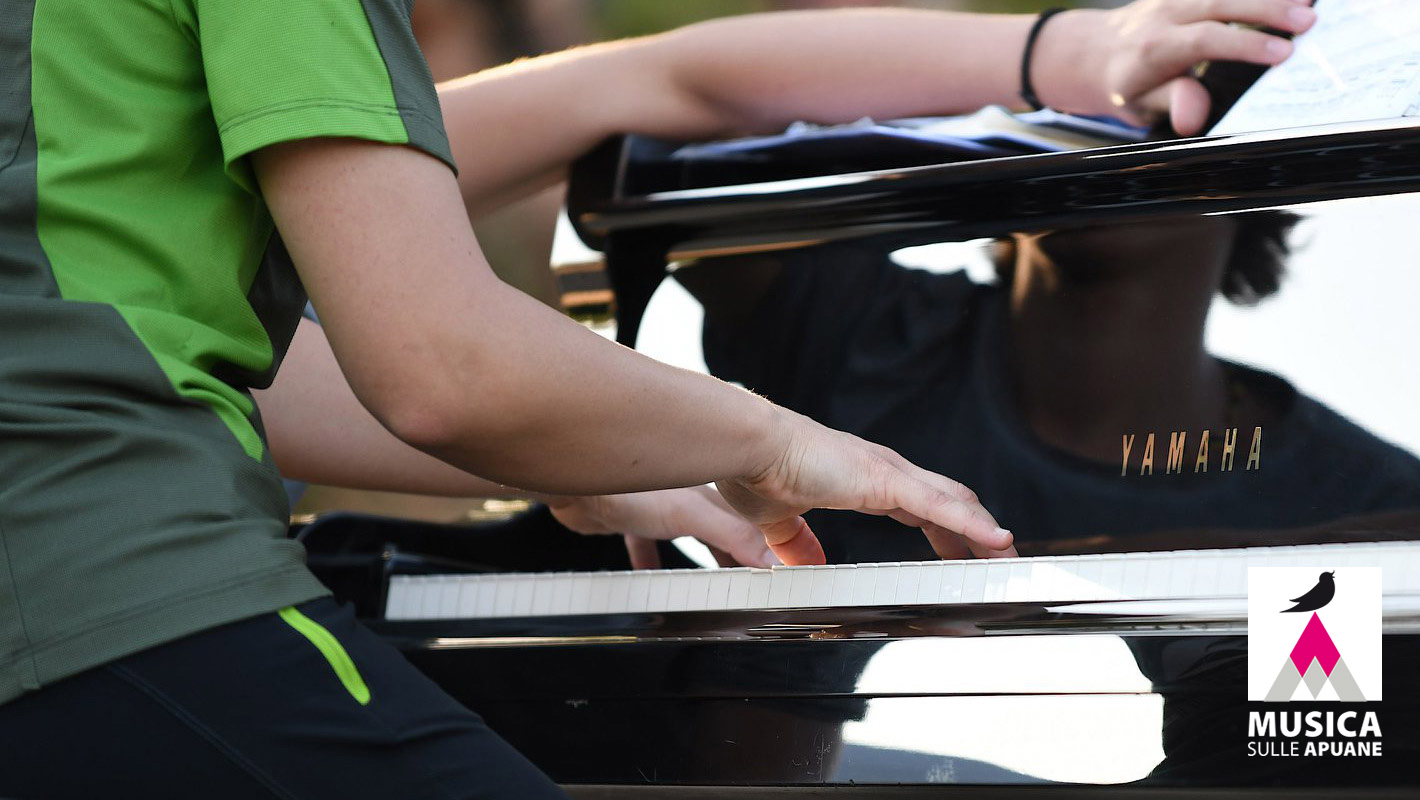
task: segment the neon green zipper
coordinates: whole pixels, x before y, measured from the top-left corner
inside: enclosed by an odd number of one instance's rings
[[[359,704],[366,705],[370,702],[371,693],[350,656],[335,636],[324,627],[303,614],[295,608],[289,606],[279,610],[278,614],[284,621],[310,641],[324,656],[345,688]]]

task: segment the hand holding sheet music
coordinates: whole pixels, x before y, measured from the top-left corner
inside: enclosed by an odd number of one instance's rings
[[[1420,116],[1420,3],[1413,0],[1328,0],[1318,4],[1318,22],[1314,28],[1297,38],[1294,57],[1265,73],[1214,128],[1212,134],[1228,134],[1326,124]]]

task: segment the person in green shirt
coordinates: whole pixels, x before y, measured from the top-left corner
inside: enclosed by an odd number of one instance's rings
[[[722,498],[784,563],[820,563],[823,552],[800,515],[814,506],[862,510],[919,528],[942,553],[1012,554],[1011,540],[966,487],[711,378],[673,369],[612,344],[497,281],[481,256],[464,207],[491,208],[551,182],[574,157],[614,131],[688,138],[773,129],[791,121],[952,112],[1014,99],[1029,17],[890,11],[792,14],[733,19],[537,59],[435,88],[408,29],[408,0],[0,0],[0,742],[0,795],[26,797],[557,797],[547,780],[328,598],[284,533],[286,506],[273,454],[310,478],[341,471],[367,484],[420,480],[506,485],[557,497],[589,497],[717,483]],[[1203,58],[1277,63],[1291,52],[1286,40],[1219,20],[1301,31],[1312,13],[1296,0],[1144,0],[1121,10],[1068,12],[1049,22],[1034,51],[1033,84],[1042,101],[1067,110],[1139,118],[1170,108],[1181,131],[1201,126],[1208,99],[1188,71]],[[595,526],[635,532],[688,490],[631,498],[557,501]],[[304,330],[276,384],[307,290],[325,325]]]

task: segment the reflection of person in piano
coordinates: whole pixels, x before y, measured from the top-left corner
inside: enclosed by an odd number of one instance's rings
[[[935,274],[895,266],[885,254],[853,245],[712,261],[676,273],[706,304],[705,354],[712,371],[826,423],[893,446],[917,461],[962,477],[1024,542],[1187,531],[1169,548],[1267,542],[1261,530],[1312,527],[1360,514],[1414,510],[1420,502],[1420,460],[1352,424],[1271,374],[1213,357],[1204,350],[1204,328],[1213,297],[1220,291],[1239,302],[1259,299],[1276,290],[1293,217],[1275,211],[1250,215],[1175,219],[1019,236],[1007,243],[997,286],[976,284],[962,272]],[[930,553],[896,532],[826,511],[810,516],[832,560],[846,562],[931,557]],[[1170,432],[1184,432],[1189,443],[1179,471],[1166,471]],[[1145,435],[1161,437],[1153,473],[1140,474]],[[1239,429],[1233,469],[1222,468],[1222,431]],[[1256,427],[1264,429],[1261,466],[1247,469],[1248,443]],[[1121,438],[1136,436],[1125,476],[1121,474]],[[1204,430],[1212,433],[1204,472],[1197,459]]]
[[[615,129],[690,136],[776,126],[807,114],[843,119],[1011,99],[1029,20],[890,13],[729,21],[514,68],[447,87],[437,99],[408,33],[406,2],[312,3],[193,2],[108,4],[24,0],[4,4],[6,19],[35,19],[34,28],[7,26],[3,55],[23,70],[0,107],[4,242],[0,242],[0,502],[4,514],[0,630],[0,794],[24,796],[249,796],[276,791],[309,796],[430,796],[448,792],[555,797],[556,789],[326,597],[283,536],[284,497],[248,393],[270,381],[299,314],[299,289],[286,250],[322,316],[342,376],[335,387],[278,384],[308,401],[329,400],[323,424],[293,424],[271,403],[274,446],[339,471],[364,458],[373,473],[406,461],[342,447],[346,439],[370,445],[376,419],[402,442],[498,482],[575,495],[720,483],[737,509],[755,521],[786,562],[822,558],[798,514],[819,505],[883,512],[924,531],[949,553],[959,531],[984,553],[1009,547],[1009,537],[961,486],[713,380],[672,370],[609,344],[495,280],[469,230],[465,202],[481,209],[528,190]],[[1138,115],[1172,106],[1185,125],[1207,109],[1187,71],[1204,57],[1279,62],[1291,47],[1268,34],[1208,24],[1217,15],[1296,31],[1308,26],[1287,0],[1144,2],[1118,11],[1065,13],[1040,40],[1037,89],[1046,102]],[[108,78],[98,84],[69,80],[74,64]]]

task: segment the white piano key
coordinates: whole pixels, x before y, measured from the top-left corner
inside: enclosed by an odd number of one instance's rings
[[[854,583],[852,605],[859,606],[873,606],[876,592],[876,582],[879,572],[877,565],[861,564],[854,571]]]
[[[1137,599],[1149,597],[1149,577],[1148,562],[1141,553],[1125,554],[1123,561],[1123,595],[1125,599]]]
[[[829,566],[815,570],[812,585],[809,602],[812,607],[828,607],[832,605],[833,599],[833,591],[836,578],[837,566]]]
[[[774,570],[768,569],[752,569],[749,590],[749,608],[756,609],[770,608],[770,597],[774,576]]]
[[[1280,552],[1274,552],[1269,560],[1269,565],[1279,567],[1302,567],[1321,568],[1318,563],[1320,553],[1315,551],[1299,550],[1295,548],[1287,548]],[[1325,560],[1330,561],[1327,557]]]
[[[811,567],[800,567],[793,570],[788,605],[795,608],[804,608],[809,607],[813,580],[816,570]]]
[[[985,560],[985,583],[983,589],[983,596],[984,602],[1000,602],[1005,599],[1006,587],[1009,575],[1009,564],[998,560]]]
[[[385,616],[389,619],[408,619],[411,594],[409,582],[402,576],[395,576],[390,579],[386,600]]]
[[[627,602],[625,610],[629,613],[643,613],[649,611],[649,599],[651,584],[655,577],[654,572],[642,570],[632,573],[629,583]]]
[[[688,580],[686,605],[688,610],[698,611],[705,610],[707,604],[709,589],[712,578],[710,570],[693,570],[691,576]]]
[[[618,572],[610,575],[609,580],[610,585],[608,611],[612,613],[624,613],[627,609],[632,577],[632,572]]]
[[[526,575],[520,577],[517,582],[514,613],[517,617],[531,616],[533,600],[537,584],[535,578]]]
[[[480,616],[478,604],[478,590],[480,583],[476,578],[460,578],[456,583],[457,604],[452,614],[457,618],[476,618]]]
[[[608,612],[610,608],[610,601],[611,583],[605,574],[595,576],[591,584],[589,597],[586,609],[587,613],[599,614]]]
[[[419,576],[418,579],[422,587],[421,603],[419,614],[421,618],[430,619],[438,619],[438,612],[440,596],[438,583],[442,581],[442,576]]]
[[[734,574],[734,570],[717,570],[711,573],[707,599],[704,608],[708,610],[725,610],[730,608],[728,600]]]
[[[771,580],[767,607],[777,609],[788,608],[794,569],[790,567],[777,567],[770,570]]]
[[[673,576],[667,571],[657,571],[652,577],[648,597],[647,611],[658,613],[670,610],[670,590]]]
[[[1420,593],[1420,552],[1398,553],[1391,552],[1383,559],[1379,559],[1384,570],[1382,588],[1384,592],[1401,593]]]
[[[1171,568],[1165,571],[1167,586],[1167,597],[1176,598],[1186,598],[1194,596],[1194,588],[1199,561],[1190,554],[1171,562]]]
[[[1100,560],[1099,600],[1114,600],[1122,597],[1122,587],[1124,576],[1125,560],[1117,556],[1108,556]]]
[[[1097,554],[1086,554],[1071,562],[1074,573],[1078,579],[1076,600],[1092,601],[1101,599],[1104,594],[1101,585],[1103,579],[1104,565],[1101,556]]]
[[[424,596],[422,576],[406,576],[404,579],[407,586],[407,619],[420,619],[423,611]]]
[[[1027,602],[1033,599],[1030,592],[1033,566],[1031,561],[1023,559],[1011,562],[1008,567],[1004,601],[1014,603]]]
[[[1247,594],[1247,572],[1248,560],[1246,554],[1228,554],[1218,560],[1218,568],[1216,572],[1218,580],[1218,596],[1245,598]]]
[[[1325,554],[1325,560],[1327,564],[1336,567],[1355,567],[1384,566],[1387,560],[1386,555],[1386,550],[1380,548],[1357,546],[1346,549],[1338,549]]]
[[[750,601],[751,571],[747,569],[737,569],[731,577],[727,607],[733,609],[744,609],[751,608]]]
[[[572,610],[571,597],[572,577],[571,573],[563,573],[555,583],[552,593],[552,601],[551,605],[552,613],[556,615],[569,614]]]
[[[881,606],[894,604],[896,597],[896,588],[897,580],[901,567],[899,563],[884,563],[876,565],[873,569],[876,573],[875,586],[873,605]]]
[[[916,604],[922,575],[922,565],[915,563],[904,563],[899,567],[894,603],[900,605],[907,605]]]
[[[1218,576],[1218,568],[1215,557],[1211,554],[1202,554],[1200,558],[1200,563],[1195,572],[1195,589],[1199,597],[1212,597],[1217,596]]]
[[[553,592],[551,586],[552,581],[547,576],[538,576],[532,581],[531,606],[529,610],[529,616],[539,617],[546,616],[551,613],[551,606],[553,598]]]
[[[494,615],[498,617],[509,617],[514,616],[515,608],[515,587],[514,582],[517,576],[510,574],[499,575],[494,578],[495,587],[494,608]]]
[[[440,586],[438,591],[439,597],[437,616],[441,618],[451,618],[457,616],[458,606],[458,589],[457,576],[453,576],[440,582]]]
[[[920,605],[932,605],[938,602],[940,590],[941,571],[944,565],[942,562],[928,562],[921,565],[921,571],[919,576],[917,598],[911,602]]]
[[[689,592],[690,586],[688,578],[689,571],[680,571],[673,578],[669,588],[669,594],[666,606],[668,611],[682,611],[689,610]]]
[[[833,571],[831,598],[830,605],[837,607],[846,607],[854,604],[854,585],[857,575],[857,569],[856,565],[849,564],[836,566]]]
[[[573,614],[584,614],[589,613],[589,606],[591,602],[592,587],[595,577],[593,573],[583,573],[574,573],[571,581],[570,596],[569,601]]]
[[[937,579],[939,583],[937,603],[942,604],[956,604],[966,602],[963,598],[964,587],[966,580],[966,565],[958,560],[940,565]]]
[[[1149,584],[1149,597],[1169,597],[1169,570],[1170,564],[1164,564],[1155,558],[1149,558],[1149,571],[1147,571]]]
[[[960,603],[977,604],[985,602],[986,594],[986,570],[981,568],[976,563],[972,563],[968,569],[964,564],[964,580],[962,584]]]

